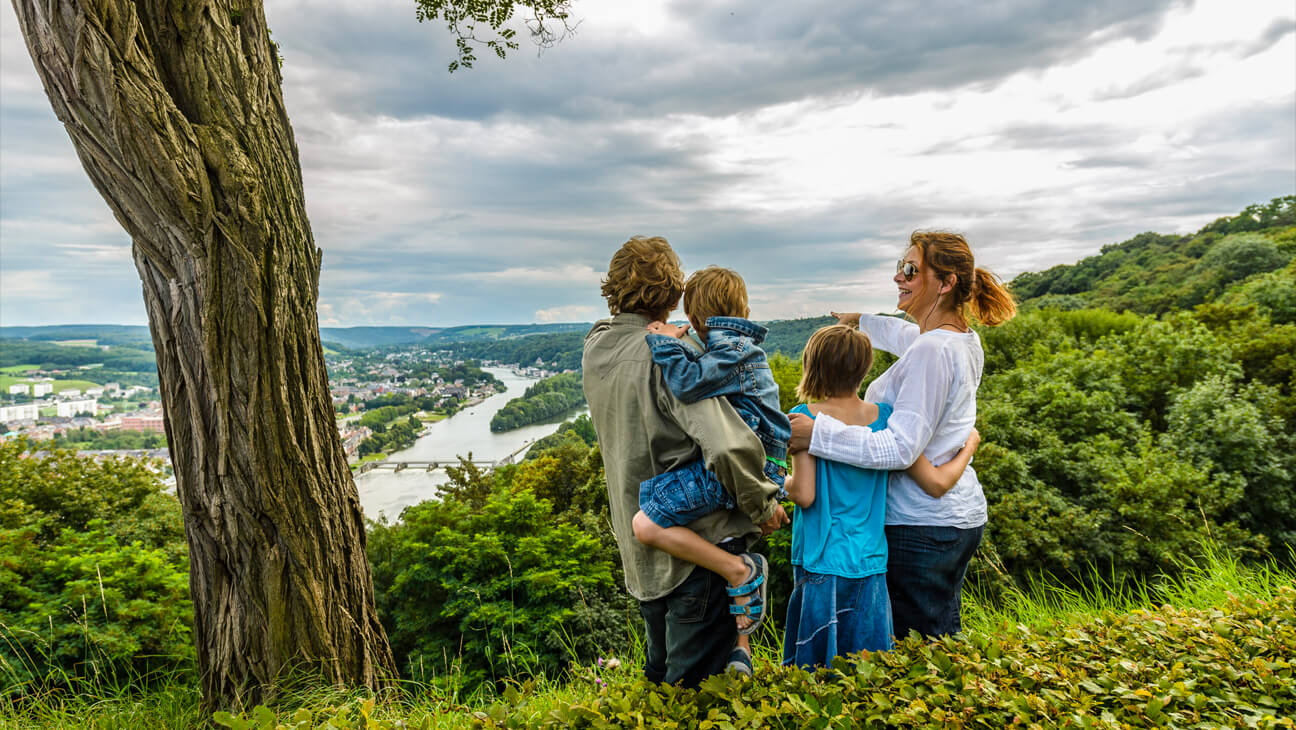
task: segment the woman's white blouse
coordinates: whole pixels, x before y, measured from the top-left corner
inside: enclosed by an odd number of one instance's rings
[[[873,469],[892,470],[888,485],[886,525],[950,526],[967,529],[983,526],[987,519],[986,501],[976,473],[969,465],[954,487],[939,499],[929,496],[903,471],[923,454],[936,466],[949,461],[965,443],[976,420],[976,392],[983,372],[984,352],[976,332],[961,333],[938,329],[920,335],[917,324],[886,315],[863,315],[859,328],[871,338],[874,348],[898,355],[898,360],[867,388],[866,399],[872,402],[887,402],[895,407],[885,430],[873,431],[867,427],[849,426],[823,413],[816,418],[809,452],[814,456]]]

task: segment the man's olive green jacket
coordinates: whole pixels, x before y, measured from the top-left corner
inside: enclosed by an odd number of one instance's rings
[[[645,337],[649,318],[636,314],[623,313],[596,323],[585,338],[582,363],[584,389],[604,460],[612,523],[622,559],[628,592],[642,602],[668,595],[686,579],[694,566],[636,541],[630,524],[639,507],[639,486],[642,481],[700,458],[734,496],[738,509],[713,513],[691,523],[689,527],[713,544],[732,537],[759,537],[757,525],[773,517],[777,487],[764,476],[765,453],[759,440],[724,397],[707,399],[685,405],[670,392],[659,369],[654,366]]]

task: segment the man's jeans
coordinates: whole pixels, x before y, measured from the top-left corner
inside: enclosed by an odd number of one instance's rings
[[[892,609],[895,635],[903,640],[912,628],[925,636],[934,637],[956,633],[961,630],[961,588],[967,566],[981,539],[985,526],[969,529],[941,526],[915,526],[889,525],[885,527],[889,556],[888,560],[887,583]]]
[[[644,675],[651,681],[672,684],[682,681],[683,686],[694,688],[706,677],[723,672],[737,639],[736,623],[729,609],[728,584],[722,577],[698,566],[684,582],[667,596],[639,604],[646,625],[647,653]],[[722,542],[718,547],[735,554],[741,554],[745,548],[745,540],[741,538]]]

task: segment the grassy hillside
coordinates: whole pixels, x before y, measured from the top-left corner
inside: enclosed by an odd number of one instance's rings
[[[1292,657],[1296,655],[1296,576],[1269,566],[1248,569],[1214,553],[1178,578],[1141,591],[1110,589],[1085,595],[1060,587],[1039,587],[999,609],[970,601],[966,636],[928,644],[909,638],[890,653],[869,655],[812,673],[779,666],[776,632],[772,629],[757,637],[756,676],[750,681],[731,676],[714,677],[696,691],[649,684],[639,678],[643,648],[635,642],[623,646],[616,659],[572,666],[562,677],[514,683],[466,697],[448,685],[404,683],[386,703],[364,695],[318,690],[291,693],[277,709],[259,708],[240,717],[217,715],[217,726],[252,729],[362,727],[372,729],[694,727],[734,728],[977,727],[1289,727],[1296,710]],[[21,702],[0,698],[0,729],[199,728],[205,721],[195,684],[174,681],[139,696],[90,681],[67,693]]]

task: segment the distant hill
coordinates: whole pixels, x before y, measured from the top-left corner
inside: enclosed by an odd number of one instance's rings
[[[834,318],[827,316],[788,320],[778,320],[762,322],[769,330],[762,346],[768,354],[779,352],[795,360],[799,359],[807,341],[815,331],[825,326],[835,323]]]
[[[568,331],[550,331],[531,334],[519,334],[498,339],[479,339],[471,341],[446,342],[443,347],[455,351],[460,357],[528,365],[539,363],[556,370],[579,369],[584,336],[590,325],[582,324]],[[799,358],[806,341],[815,330],[833,322],[831,317],[779,320],[762,323],[770,329],[763,346],[768,353],[781,352],[791,358]],[[480,336],[482,330],[516,330],[521,328],[480,327],[476,328],[454,328],[461,333],[469,329]]]
[[[530,335],[570,332],[586,333],[593,323],[559,323],[553,324],[498,325],[475,325],[444,328],[431,333],[423,340],[424,344],[430,345],[501,340]]]
[[[53,342],[78,341],[95,341],[100,345],[126,346],[136,349],[153,350],[153,343],[147,326],[114,325],[72,324],[67,325],[35,326],[31,327],[15,326],[0,327],[0,338]]]
[[[358,327],[320,327],[321,340],[339,344],[352,349],[415,344],[438,332],[440,328],[416,327],[356,326]]]
[[[1220,218],[1191,235],[1165,235],[1147,232],[1120,243],[1104,246],[1100,253],[1070,265],[1058,265],[1042,272],[1022,273],[1008,285],[1025,309],[1044,307],[1069,310],[1092,307],[1157,315],[1179,309],[1190,309],[1220,295],[1236,283],[1251,276],[1284,268],[1296,255],[1296,195],[1273,199],[1269,204],[1249,206],[1236,216]]]
[[[590,323],[567,323],[563,324],[475,325],[444,328],[434,327],[384,326],[320,327],[321,340],[353,349],[419,344],[438,344],[450,342],[492,341],[533,334],[577,331],[584,333],[590,327]],[[148,327],[140,326],[100,324],[75,324],[71,325],[26,326],[0,327],[0,338],[51,342],[94,341],[100,345],[110,345],[152,350],[152,342]]]

